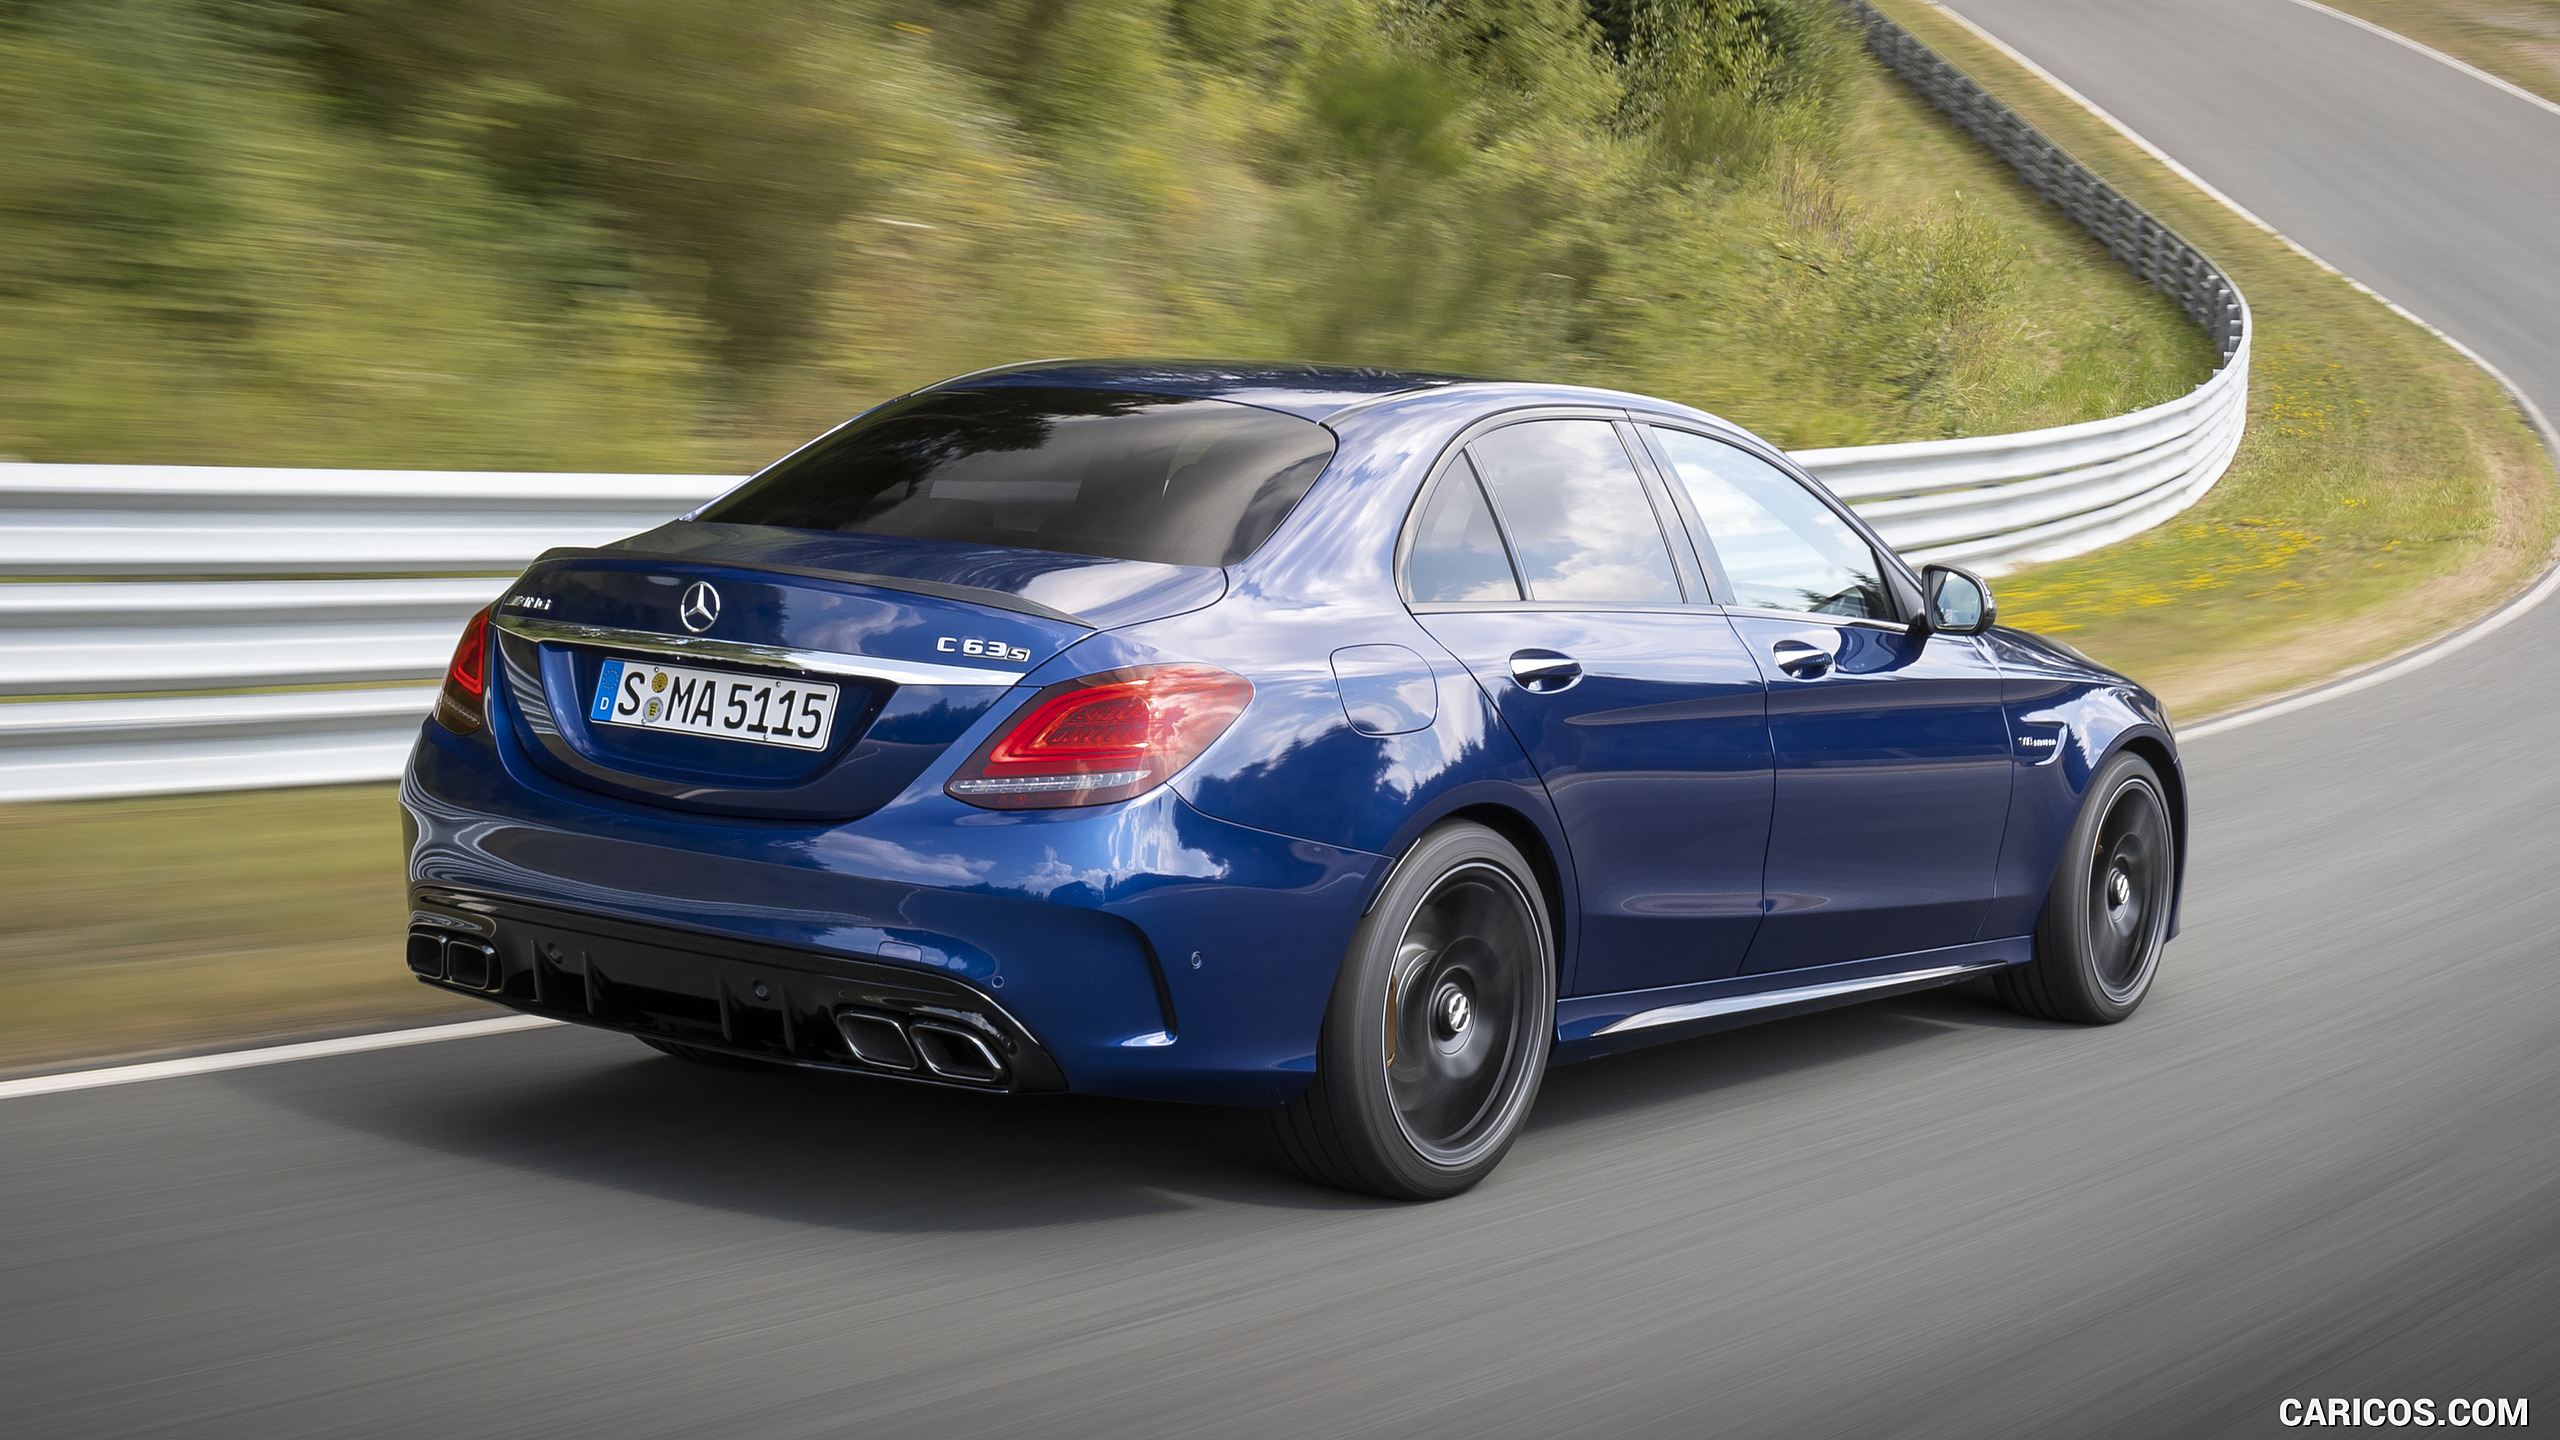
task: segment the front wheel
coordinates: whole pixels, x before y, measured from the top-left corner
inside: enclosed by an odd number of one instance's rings
[[[1399,1199],[1437,1199],[1467,1190],[1492,1170],[1513,1143],[1534,1101],[1552,1042],[1556,985],[1553,939],[1534,876],[1516,848],[1490,828],[1453,821],[1429,832],[1408,853],[1352,939],[1323,1024],[1314,1083],[1273,1118],[1281,1148],[1298,1170],[1322,1184]]]
[[[2148,762],[2133,754],[2119,753],[2095,776],[2067,842],[2036,933],[2035,961],[1996,976],[2001,996],[2013,1008],[2038,1018],[2096,1024],[2115,1023],[2131,1015],[2149,992],[2166,937],[2177,874],[2176,840],[2160,779]]]

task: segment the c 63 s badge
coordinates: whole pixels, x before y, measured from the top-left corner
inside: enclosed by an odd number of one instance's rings
[[[1029,649],[1020,647],[1010,647],[999,641],[944,636],[937,639],[935,650],[942,653],[956,653],[967,656],[1026,663],[1031,659]]]

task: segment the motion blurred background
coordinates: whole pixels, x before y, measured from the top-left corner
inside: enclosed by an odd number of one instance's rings
[[[1624,387],[1701,405],[1798,449],[1999,433],[2118,415],[2186,394],[2216,363],[2204,334],[1876,63],[1828,0],[833,0],[0,0],[0,458],[40,462],[742,474],[889,395],[979,366],[1065,354],[1226,356],[1426,368]],[[2548,544],[2548,469],[2495,389],[2448,350],[2171,186],[2144,201],[2207,246],[2249,295],[2259,321],[2248,438],[2206,503],[2135,541],[2001,579],[2004,614],[2140,674],[2188,718],[2370,658],[2506,591]],[[448,1008],[402,974],[400,861],[391,788],[371,786],[0,806],[0,1072],[384,1023]],[[2130,185],[2129,162],[2065,125],[2064,140]],[[2228,648],[2241,635],[2290,657],[2235,672]]]
[[[2185,318],[1882,72],[1832,6],[1788,0],[1313,0],[1001,0],[943,5],[913,0],[5,0],[0,23],[0,455],[39,462],[744,473],[882,398],[975,367],[1054,355],[1211,355],[1405,366],[1632,387],[1703,404],[1795,446],[2015,430],[2111,415],[2178,396],[2212,369],[2213,349]],[[402,977],[400,860],[389,786],[0,806],[10,903],[0,917],[0,1070],[396,1021],[452,1007]]]
[[[940,5],[914,0],[12,0],[0,9],[0,245],[0,450],[37,460],[740,473],[889,394],[983,365],[1071,353],[1282,357],[1622,385],[1704,402],[1793,446],[1923,438],[2107,415],[2182,392],[2212,359],[2188,328],[1880,76],[1831,7],[1778,0],[1311,0],[1000,0]]]

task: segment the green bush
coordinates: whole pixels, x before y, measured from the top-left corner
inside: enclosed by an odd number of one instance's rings
[[[1703,404],[1799,445],[2072,420],[2169,396],[2201,376],[2207,357],[2179,321],[1892,92],[1823,0],[1243,0],[627,0],[0,0],[0,255],[0,450],[39,459],[686,470],[746,467],[866,403],[963,369],[1052,354],[1174,354],[1301,358],[1633,386]],[[1975,201],[1942,194],[1947,155],[1977,176]]]

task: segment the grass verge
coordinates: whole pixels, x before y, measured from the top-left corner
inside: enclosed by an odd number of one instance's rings
[[[2165,526],[2090,555],[2021,570],[1997,582],[2004,620],[2056,636],[2153,686],[2180,719],[2197,720],[2382,659],[2475,617],[2514,592],[2549,561],[2560,508],[2551,460],[2495,381],[2438,339],[2187,184],[2118,133],[1920,0],[1878,0],[1882,8],[2130,197],[2209,253],[2249,298],[2256,328],[2249,425],[2233,465],[2206,499]]]
[[[9,902],[0,908],[0,1072],[55,1066],[79,1059],[136,1056],[219,1041],[244,1044],[350,1028],[498,1012],[427,989],[408,977],[401,955],[405,908],[395,786],[364,786],[0,806],[0,873],[10,876]]]
[[[2560,0],[2323,0],[2334,8],[2370,21],[2475,66],[2545,98],[2560,102]]]
[[[41,461],[737,472],[913,385],[1032,355],[1212,355],[1323,360],[1613,384],[1699,401],[1798,446],[1913,439],[2087,417],[2184,382],[2175,314],[2133,286],[2089,279],[2056,292],[2031,250],[2083,243],[1961,146],[1934,144],[1945,174],[1902,142],[1941,128],[1875,123],[1908,108],[1826,0],[1495,0],[1483,5],[1368,0],[930,5],[911,0],[735,0],[711,7],[607,0],[369,0],[362,5],[90,0],[0,8],[0,420],[0,451]]]

